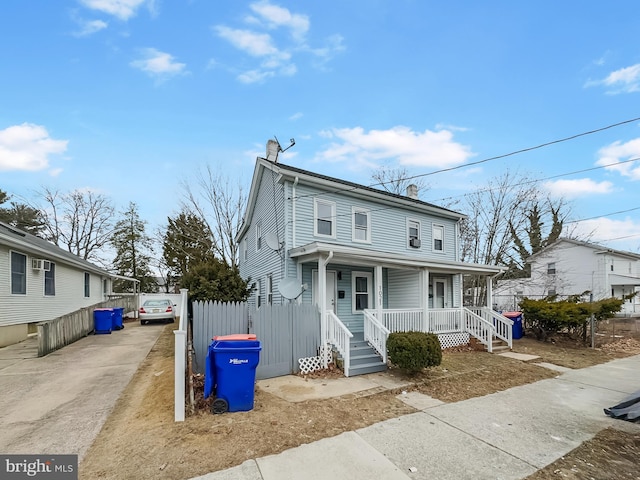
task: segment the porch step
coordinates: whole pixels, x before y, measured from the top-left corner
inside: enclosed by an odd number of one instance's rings
[[[349,371],[349,377],[384,371],[388,368],[386,366],[381,360],[377,362],[358,365],[352,365]]]
[[[372,347],[365,341],[362,333],[355,333],[350,343],[350,364],[349,375],[354,376],[383,371],[387,368],[385,363],[383,363],[382,359]]]
[[[492,353],[504,353],[504,351],[509,351],[510,349],[507,343],[502,340],[498,339],[493,339],[492,342]],[[486,347],[485,345],[485,349],[488,350]]]

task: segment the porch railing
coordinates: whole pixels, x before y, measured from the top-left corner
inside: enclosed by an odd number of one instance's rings
[[[499,313],[486,307],[476,307],[469,309],[474,313],[493,325],[495,329],[495,336],[506,342],[511,350],[513,344],[513,321],[505,317]]]
[[[464,314],[465,330],[478,339],[483,344],[487,347],[487,351],[491,354],[493,345],[492,342],[495,329],[493,324],[478,315],[468,308],[463,309]]]
[[[385,365],[387,361],[387,351],[386,344],[387,338],[391,331],[383,325],[374,315],[372,311],[365,309],[364,312],[364,340],[370,343],[373,348],[380,354]]]
[[[418,309],[384,309],[382,315],[382,319],[380,319],[380,323],[390,331],[393,332],[418,331],[427,331],[428,327],[424,325],[423,316],[423,311]],[[375,311],[370,311],[371,314],[375,317]]]
[[[462,331],[462,325],[461,312],[460,308],[450,308],[446,309],[435,309],[429,310],[430,331],[434,333],[445,333]]]
[[[328,341],[333,344],[343,358],[344,366],[344,374],[347,378],[349,375],[350,359],[350,339],[354,336],[349,330],[335,314],[333,311],[328,311],[326,316]]]

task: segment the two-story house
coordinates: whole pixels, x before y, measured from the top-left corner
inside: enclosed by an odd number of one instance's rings
[[[540,298],[557,295],[561,298],[573,295],[578,295],[588,292],[594,300],[616,297],[620,298],[640,290],[640,254],[612,249],[597,244],[560,237],[557,241],[526,259],[531,266],[531,278],[500,280],[494,290],[494,300],[498,309],[510,309],[517,308],[517,302],[520,297]],[[640,313],[640,298],[626,299],[620,314],[628,316]]]
[[[249,301],[255,306],[292,301],[316,304],[321,312],[321,345],[330,344],[344,357],[348,376],[350,352],[359,341],[374,347],[382,361],[386,363],[386,339],[389,332],[415,330],[438,333],[443,347],[468,343],[470,335],[477,337],[491,349],[491,340],[497,334],[510,344],[512,323],[484,306],[473,309],[463,307],[463,276],[469,274],[486,276],[488,289],[491,293],[491,278],[501,271],[500,267],[460,262],[459,223],[465,215],[419,200],[413,186],[406,196],[395,194],[277,163],[277,150],[267,148],[267,159],[257,159],[243,225],[238,236],[240,247],[239,269],[243,278],[251,278],[256,287]]]

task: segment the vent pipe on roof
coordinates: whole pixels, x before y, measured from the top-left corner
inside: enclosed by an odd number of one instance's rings
[[[277,162],[278,154],[281,148],[279,143],[275,140],[269,139],[266,146],[266,159],[273,162]]]
[[[418,199],[418,186],[414,184],[411,184],[407,186],[406,191],[406,196],[413,199]]]

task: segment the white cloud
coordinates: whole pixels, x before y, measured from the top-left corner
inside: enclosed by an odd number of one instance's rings
[[[273,44],[271,36],[265,33],[258,33],[247,30],[235,29],[224,26],[216,26],[214,29],[220,37],[228,41],[237,48],[255,57],[272,56],[276,56],[281,55],[279,51]]]
[[[151,11],[154,12],[155,8],[155,2],[147,0],[79,0],[85,7],[112,15],[120,19],[125,21],[135,15],[140,7],[146,3]]]
[[[544,182],[542,186],[554,196],[568,198],[574,198],[586,195],[601,194],[607,194],[613,192],[613,183],[608,181],[597,182],[588,178],[581,179],[566,179]]]
[[[108,23],[101,20],[94,20],[90,21],[79,21],[80,26],[80,30],[74,33],[75,36],[80,37],[88,36],[93,34],[108,27]]]
[[[167,53],[151,48],[141,50],[143,59],[132,61],[130,65],[148,74],[153,77],[161,79],[185,73],[186,64],[175,61],[173,56]]]
[[[640,222],[639,222],[628,217],[623,220],[617,220],[605,217],[601,217],[595,219],[587,220],[566,226],[571,230],[571,234],[577,234],[582,238],[586,238],[595,243],[599,243],[613,246],[613,248],[632,251],[634,250],[633,245],[637,245],[640,237]]]
[[[640,63],[639,63],[610,73],[607,77],[601,80],[589,81],[585,85],[586,87],[602,85],[608,88],[607,93],[609,94],[632,93],[640,91]]]
[[[469,147],[453,141],[453,134],[448,130],[416,132],[407,127],[397,126],[387,130],[372,130],[366,133],[362,127],[338,129],[321,132],[321,136],[335,140],[328,148],[317,155],[318,160],[337,162],[357,162],[368,167],[375,166],[379,162],[385,160],[396,160],[401,166],[414,167],[433,167],[442,168],[462,164],[474,155]]]
[[[49,175],[54,178],[59,176],[62,173],[63,169],[61,168],[54,168],[49,171]]]
[[[289,120],[296,121],[303,117],[303,113],[299,112],[296,112],[296,113],[290,116],[289,119]]]
[[[599,150],[599,158],[596,165],[609,165],[620,162],[627,161],[627,163],[606,167],[607,170],[616,172],[633,180],[640,180],[640,162],[632,162],[628,161],[633,159],[640,158],[640,137],[625,143],[615,142]]]
[[[266,1],[250,4],[250,8],[264,20],[266,21],[269,28],[285,27],[290,29],[293,37],[299,41],[303,40],[310,27],[309,17],[301,14],[292,14],[288,9],[275,5],[273,5]]]
[[[63,153],[67,148],[68,141],[51,139],[46,129],[42,126],[26,123],[19,125],[12,126],[0,131],[0,171],[19,170],[36,171],[48,168],[50,155]]]
[[[276,74],[273,72],[269,72],[256,70],[247,71],[242,73],[243,74],[238,75],[238,79],[243,83],[249,84],[262,82],[268,78],[272,77]]]

